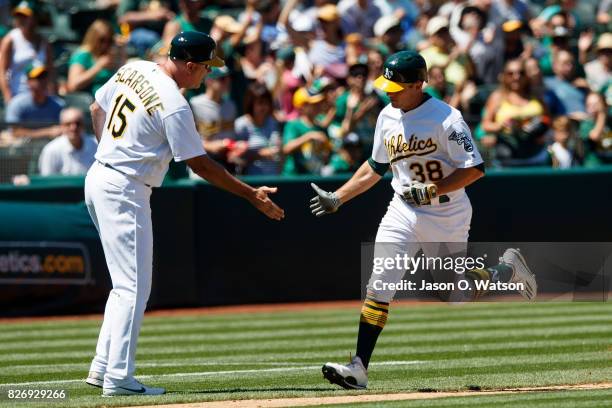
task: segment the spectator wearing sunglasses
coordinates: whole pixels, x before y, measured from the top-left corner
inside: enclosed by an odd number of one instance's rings
[[[500,87],[490,95],[487,101],[482,127],[487,134],[481,141],[483,146],[493,150],[494,156],[500,165],[504,167],[510,166],[549,165],[549,158],[545,145],[545,134],[549,125],[548,111],[545,105],[532,88],[525,71],[525,64],[521,59],[507,61],[500,79]]]
[[[41,175],[45,176],[52,175],[85,175],[95,159],[94,156],[97,149],[97,144],[95,139],[92,135],[84,133],[83,120],[83,115],[81,111],[75,108],[70,107],[62,110],[60,116],[60,125],[62,130],[62,134],[46,145],[43,149],[39,158],[39,168]]]

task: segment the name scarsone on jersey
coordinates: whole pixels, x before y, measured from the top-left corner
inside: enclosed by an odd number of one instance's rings
[[[115,82],[124,84],[131,88],[137,95],[144,106],[149,116],[150,116],[157,110],[163,110],[164,108],[163,104],[153,85],[146,79],[144,75],[134,68],[128,66],[124,66],[118,70],[116,77]]]

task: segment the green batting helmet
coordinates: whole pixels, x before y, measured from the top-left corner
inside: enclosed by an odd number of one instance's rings
[[[216,42],[207,34],[195,31],[183,31],[175,36],[171,42],[168,54],[172,59],[207,64],[211,66],[219,67],[224,66],[224,61],[216,55]]]
[[[419,81],[427,81],[427,68],[425,60],[419,53],[412,51],[402,51],[391,55],[386,60],[383,66],[383,74],[374,81],[374,86],[381,90],[391,93],[400,91],[404,89],[406,84],[413,83]]]

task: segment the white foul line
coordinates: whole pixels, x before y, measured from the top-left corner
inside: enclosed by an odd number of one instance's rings
[[[231,374],[244,374],[255,373],[278,372],[286,372],[304,370],[320,369],[321,365],[311,365],[309,366],[287,367],[282,367],[262,369],[234,370],[197,372],[179,373],[144,375],[139,375],[138,379],[165,378],[188,377],[208,376]],[[43,381],[38,381],[15,383],[10,383],[0,384],[0,387],[13,387],[39,385],[64,384],[84,382],[84,378],[80,379],[59,380]],[[423,361],[415,360],[409,361],[391,361],[372,363],[371,366],[385,366],[408,365],[413,365],[423,363]]]

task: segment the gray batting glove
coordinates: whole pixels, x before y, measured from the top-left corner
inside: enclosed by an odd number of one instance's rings
[[[341,203],[339,199],[335,193],[331,192],[327,192],[323,190],[313,183],[311,183],[311,186],[315,191],[318,194],[310,200],[310,207],[313,214],[318,217],[336,212]]]

